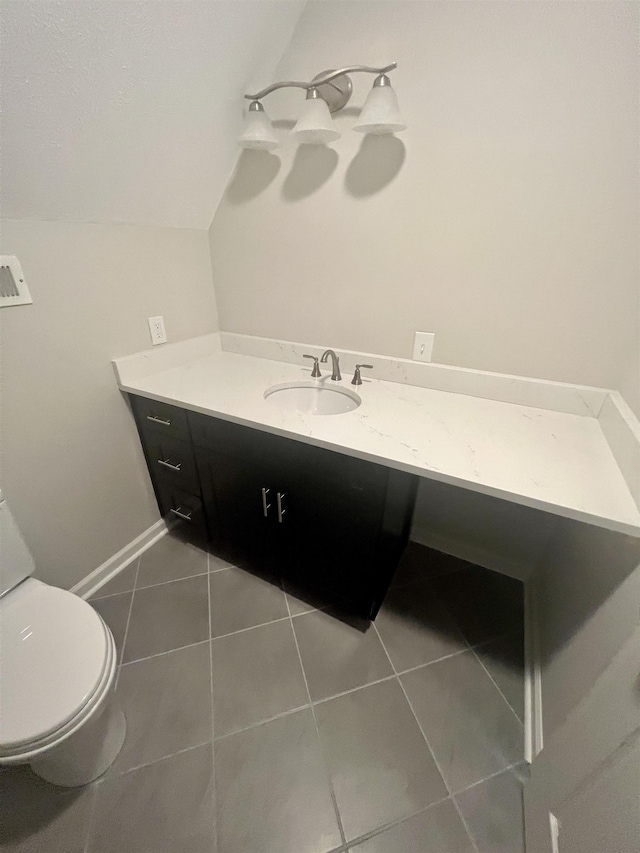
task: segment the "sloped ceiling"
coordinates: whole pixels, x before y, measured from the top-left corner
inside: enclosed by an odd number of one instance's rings
[[[236,137],[240,129],[243,92],[272,83],[274,70],[289,42],[305,0],[20,0],[4,0],[2,7],[2,180],[1,213],[4,218],[129,223],[207,229],[237,158]]]

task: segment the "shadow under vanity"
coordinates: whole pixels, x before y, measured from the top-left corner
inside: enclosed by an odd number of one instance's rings
[[[212,552],[237,565],[272,574],[301,592],[316,593],[345,610],[368,620],[376,617],[408,539],[418,480],[417,476],[256,429],[130,394],[132,407],[161,514],[174,521],[188,539],[207,544]]]

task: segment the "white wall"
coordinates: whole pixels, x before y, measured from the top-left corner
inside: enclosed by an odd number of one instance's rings
[[[160,518],[132,418],[117,385],[109,359],[150,347],[147,316],[163,314],[170,342],[217,330],[217,319],[206,232],[150,227],[13,221],[2,222],[1,253],[19,256],[34,305],[5,308],[0,313],[1,357],[1,456],[0,483],[37,564],[37,576],[60,587],[72,586]]]
[[[524,581],[536,570],[551,541],[559,521],[558,517],[545,512],[433,480],[420,479],[410,538],[426,546],[512,577]]]
[[[573,3],[309,2],[275,78],[306,78],[339,64],[399,62],[392,77],[409,130],[395,137],[364,138],[350,129],[372,79],[354,74],[354,96],[346,114],[336,115],[343,137],[330,148],[285,145],[274,153],[244,151],[210,228],[212,263],[222,329],[409,357],[415,329],[436,332],[434,360],[444,363],[620,389],[640,415],[640,315],[638,235],[638,5],[624,2]],[[264,103],[274,119],[295,119],[303,95],[291,91],[271,95]]]
[[[304,4],[302,0],[214,0],[140,0],[125,3],[67,0],[9,0],[3,3],[1,68],[3,101],[2,134],[2,253],[19,255],[35,304],[1,311],[2,400],[0,483],[36,560],[39,578],[68,588],[114,554],[159,518],[132,418],[115,382],[109,359],[149,347],[147,316],[164,314],[169,340],[179,340],[218,329],[206,230],[236,159],[244,91],[270,81]]]
[[[559,518],[558,524],[545,555],[534,577],[538,606],[538,622],[542,660],[542,709],[545,740],[549,739],[570,713],[585,696],[609,662],[635,630],[638,623],[638,570],[640,566],[640,539]]]
[[[118,2],[111,0],[4,0],[2,7],[3,189],[1,206],[5,218],[136,223],[207,229],[236,159],[244,92],[270,78],[303,7],[303,0],[177,0]]]

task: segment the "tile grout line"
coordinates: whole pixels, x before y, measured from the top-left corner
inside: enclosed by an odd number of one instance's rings
[[[411,669],[392,674],[341,692],[315,700],[285,711],[279,713],[271,717],[261,719],[242,728],[217,736],[215,740],[221,740],[236,734],[242,733],[256,727],[261,726],[273,721],[293,714],[305,709],[318,706],[379,684],[396,679],[396,677],[430,665],[431,664],[424,664]],[[436,663],[461,654],[467,653],[468,650],[463,650],[432,662]]]
[[[154,765],[191,751],[211,745],[210,739],[206,741],[183,748],[167,755],[160,756],[149,761],[134,766],[120,772],[115,771],[113,775],[108,777],[104,774],[92,783],[90,783],[93,787],[93,797],[89,817],[87,823],[87,838],[83,849],[83,853],[88,853],[88,847],[90,840],[90,835],[98,792],[98,786],[101,786],[104,782],[117,780],[134,772]]]
[[[358,686],[321,699],[316,700],[312,700],[312,704],[314,707],[319,705],[324,704],[337,698],[340,698],[362,690],[394,679],[396,674],[392,673],[392,674],[376,680]]]
[[[212,570],[207,567],[207,570],[193,574],[184,575],[184,576],[163,581],[148,583],[143,586],[136,587],[137,574],[136,570],[136,580],[134,580],[134,587],[129,590],[123,590],[113,593],[109,593],[105,595],[95,595],[88,599],[89,602],[101,600],[132,592],[136,588],[140,590],[163,585],[206,575],[211,574],[216,574],[232,568],[241,568],[231,564]],[[209,555],[207,552],[207,566],[209,563]],[[137,557],[139,562],[142,557]]]
[[[210,558],[209,552],[207,550],[207,584],[209,640],[208,639],[209,656],[210,693],[211,701],[211,749],[212,771],[212,817],[213,821],[212,830],[213,850],[217,851],[218,846],[217,829],[217,799],[215,767],[215,719],[213,675],[213,655],[211,634],[212,630],[211,603]]]
[[[281,622],[288,621],[289,617],[285,616],[268,622],[231,632],[221,635],[207,638],[182,646],[177,647],[129,661],[122,662],[122,666],[128,666],[132,664],[169,654],[175,651],[181,650],[208,642],[226,638]]]
[[[93,827],[93,823],[98,793],[97,785],[95,783],[90,783],[92,787],[92,795],[85,833],[84,843],[82,849],[83,853],[89,853],[89,848],[91,841],[91,835]]]
[[[166,760],[168,760],[193,750],[199,749],[210,745],[210,740],[208,739],[200,743],[185,747],[167,755],[160,756],[151,760],[136,765],[120,772],[114,771],[113,776],[109,776],[109,781],[123,777],[131,773],[154,765]],[[106,775],[103,781],[107,781]]]
[[[474,656],[494,686],[498,691],[500,695],[514,715],[523,729],[524,731],[524,724],[507,698],[482,660],[477,653],[474,647],[471,647],[471,651],[473,652]],[[523,685],[523,692],[524,690],[524,683]],[[524,751],[524,744],[523,749]],[[524,761],[524,754],[523,759]]]
[[[279,617],[270,621],[251,626],[222,634],[221,635],[211,636],[211,641],[225,638],[250,631],[276,623],[289,620],[290,616],[285,616],[283,617]]]
[[[469,650],[469,648],[465,648],[442,656],[433,660],[411,667],[401,670],[394,670],[397,675],[401,675],[408,674],[433,665],[434,664],[456,657],[462,654],[466,654]]]
[[[518,715],[477,653],[476,649],[485,644],[503,639],[508,636],[515,635],[516,631],[508,632],[475,644],[471,644],[467,639],[462,629],[446,604],[441,598],[436,591],[436,597],[439,603],[445,612],[452,620],[458,629],[464,641],[468,648],[473,654],[476,660],[484,671],[502,698],[514,715],[522,728],[524,729],[524,726]],[[524,737],[523,739],[523,761],[524,759]]]
[[[218,848],[215,764],[215,719],[213,669],[213,641],[289,620],[293,635],[309,702],[241,729],[218,736],[217,741],[310,708],[312,713],[342,843],[331,853],[348,853],[348,849],[403,823],[415,816],[451,799],[474,849],[477,853],[478,848],[455,798],[473,788],[519,766],[521,762],[516,762],[455,792],[451,790],[443,775],[423,729],[401,681],[400,676],[467,652],[471,651],[516,718],[521,722],[512,706],[478,655],[476,649],[518,633],[515,629],[481,641],[472,645],[458,626],[458,622],[435,591],[435,598],[457,629],[466,648],[399,672],[392,661],[376,625],[372,624],[394,674],[313,702],[294,626],[294,619],[324,609],[316,607],[298,614],[292,614],[288,593],[283,589],[288,615],[215,637],[211,637],[212,627],[211,598],[212,592],[211,575],[235,567],[231,565],[210,571],[210,556],[207,551],[207,571],[138,588],[141,557],[137,560],[131,597],[114,691],[123,666],[139,662],[209,642],[211,709],[211,745],[213,773],[212,783],[213,829],[214,850]],[[383,825],[347,842],[329,770],[322,747],[322,741],[314,707],[349,694],[393,679],[397,680],[447,790],[448,795],[409,815]],[[209,639],[135,660],[123,663],[135,592],[205,575],[207,579]],[[94,787],[88,816],[83,852],[89,853],[99,791]],[[209,740],[128,769],[121,776],[180,754],[209,744]],[[128,593],[126,591],[95,599],[97,601]],[[104,780],[97,780],[98,785]]]
[[[268,718],[261,719],[243,728],[215,737],[215,740],[221,740],[234,734],[238,734],[305,709],[317,706],[347,695],[360,691],[369,687],[395,679],[397,675],[404,675],[459,655],[467,653],[469,649],[459,651],[427,663],[396,672],[384,677],[317,700],[311,701]],[[268,623],[264,623],[217,637],[200,641],[121,664],[121,666],[125,667],[177,652],[222,639],[263,627],[282,622],[288,621],[289,617],[284,617]],[[210,662],[212,667],[212,653],[210,648]],[[292,615],[292,619],[298,618]]]
[[[180,577],[154,583],[147,583],[142,586],[136,586],[137,591],[141,591],[145,589],[148,589],[175,583],[199,577],[207,576],[210,573],[208,571],[198,572],[194,574],[190,574]]]
[[[107,599],[114,598],[120,596],[129,594],[133,592],[133,588],[125,590],[122,590],[118,592],[102,596],[94,596],[85,600],[89,603],[93,605],[94,602],[103,601]]]
[[[271,717],[263,719],[242,728],[231,731],[220,735],[215,738],[216,742],[220,741],[265,725],[292,715],[301,711],[311,709],[311,703],[307,703],[279,713]]]
[[[389,830],[400,826],[413,818],[426,812],[452,799],[450,794],[436,801],[396,820],[388,822],[349,841],[347,845],[356,846],[379,835]],[[336,853],[336,851],[331,852]]]
[[[125,652],[132,612],[137,580],[141,561],[141,555],[137,562],[134,579],[134,587],[131,593],[131,599],[127,619],[118,669],[113,691],[117,690],[120,674],[124,661]]]
[[[467,786],[452,793],[451,797],[456,797],[483,783],[493,779],[505,772],[510,771],[520,766],[524,763],[524,759],[509,765]]]
[[[442,609],[456,627],[467,647],[467,651],[470,651],[483,669],[489,677],[503,699],[519,721],[519,719],[497,685],[489,673],[480,660],[475,650],[474,646],[468,640],[461,625],[449,608],[436,588],[434,587],[435,598]],[[476,853],[479,853],[475,840],[464,817],[454,794],[450,792],[452,800],[468,834]],[[401,686],[406,697],[423,734],[423,736],[428,743],[426,736],[418,720],[412,705],[399,678]],[[447,782],[445,781],[448,790],[450,790]],[[524,751],[524,738],[523,740],[523,753]],[[497,637],[493,639],[499,639]]]
[[[447,782],[427,737],[404,687],[393,662],[388,652],[376,625],[374,621],[371,622],[373,626],[392,667],[399,685],[401,689],[422,736],[450,798],[456,809],[471,843],[475,853],[479,853],[478,848],[460,808],[452,794],[451,788]]]
[[[131,591],[131,598],[123,640],[122,649],[118,657],[119,658],[117,666],[116,675],[112,689],[115,694],[119,680],[126,643],[131,615],[136,582],[140,564],[141,556],[137,557],[134,579],[134,587]],[[85,840],[83,847],[84,853],[89,853],[90,846],[97,801],[98,797],[98,787],[102,778],[102,777],[91,783],[92,787],[92,799],[88,816]]]
[[[390,675],[366,683],[332,695],[317,699],[267,718],[258,720],[242,728],[217,736],[214,740],[221,740],[287,716],[305,709],[317,706],[362,690],[372,686],[392,680],[399,676],[413,672],[430,666],[434,664],[469,652],[471,648],[465,648],[423,664],[403,670],[394,672]],[[259,628],[286,621],[290,618],[284,617],[264,623],[212,638],[210,642],[243,633]],[[154,655],[149,657],[156,657],[201,644],[208,641],[199,641],[198,643]],[[137,661],[128,662],[125,666],[145,660],[150,658],[144,658]],[[291,615],[291,619],[295,619],[305,614]]]
[[[140,658],[135,659],[130,661],[122,662],[122,666],[128,666],[132,664],[158,657],[208,642],[226,638],[250,631],[276,623],[288,621],[289,617],[285,616],[267,622],[241,629],[221,635],[204,639],[182,646],[177,647]],[[147,589],[148,587],[142,588]]]
[[[168,580],[145,584],[142,586],[136,586],[130,590],[124,590],[115,593],[111,593],[107,595],[93,597],[88,601],[96,601],[103,600],[134,591],[135,587],[138,591],[177,582],[184,580],[188,580],[195,577],[200,577],[209,573],[205,571],[203,572],[199,572]]]
[[[177,651],[180,651],[200,645],[211,641],[206,638],[204,640],[200,640],[194,643],[191,643],[161,652],[132,660],[131,661],[123,662],[121,666],[125,667],[155,658],[167,655]]]
[[[345,850],[347,849],[346,836],[338,806],[334,788],[331,776],[329,764],[325,756],[318,723],[311,697],[307,677],[300,650],[287,595],[285,594],[285,601],[289,617],[290,625],[300,664],[312,716],[317,736],[320,753],[325,769],[327,781],[333,806],[342,846]]]

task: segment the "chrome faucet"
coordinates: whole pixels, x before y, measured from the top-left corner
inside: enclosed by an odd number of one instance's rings
[[[361,370],[363,368],[373,369],[373,365],[363,364],[356,364],[353,379],[351,380],[351,384],[356,385],[362,385]]]
[[[339,366],[339,359],[333,350],[327,349],[323,354],[320,360],[322,363],[326,363],[330,355],[332,359],[332,371],[331,380],[335,381],[339,381],[342,379]]]

